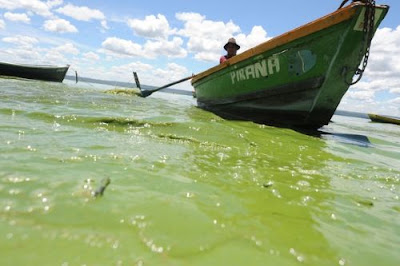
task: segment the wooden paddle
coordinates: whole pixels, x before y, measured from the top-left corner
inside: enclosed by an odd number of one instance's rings
[[[140,96],[144,98],[149,96],[153,93],[161,90],[176,84],[178,84],[193,78],[196,75],[192,75],[184,78],[177,81],[172,82],[162,86],[153,90],[142,90],[140,84],[138,77],[136,72],[133,72],[136,84],[139,89],[141,93]]]

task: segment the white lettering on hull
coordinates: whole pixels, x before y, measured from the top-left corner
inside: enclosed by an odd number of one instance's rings
[[[245,67],[230,73],[232,84],[251,79],[256,79],[269,76],[280,72],[280,62],[278,56],[273,56],[269,58]]]

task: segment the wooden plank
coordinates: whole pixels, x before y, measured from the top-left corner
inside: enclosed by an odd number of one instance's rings
[[[269,40],[242,53],[237,55],[221,64],[211,68],[207,70],[196,75],[192,80],[192,84],[198,81],[203,78],[223,69],[231,65],[245,60],[269,50],[273,49],[295,40],[314,33],[340,23],[347,20],[351,19],[355,14],[358,7],[365,5],[360,3],[355,3],[344,8],[338,10],[328,15],[281,35]]]

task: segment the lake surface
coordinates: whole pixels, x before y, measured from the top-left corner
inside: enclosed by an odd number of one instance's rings
[[[113,94],[106,87],[61,84],[0,78],[0,265],[331,265],[398,265],[400,258],[400,126],[374,123],[366,119],[336,116],[330,124],[313,136],[286,129],[260,125],[249,122],[229,121],[197,108],[193,99],[159,92],[145,99],[129,94]],[[107,177],[112,181],[101,198],[91,196]]]

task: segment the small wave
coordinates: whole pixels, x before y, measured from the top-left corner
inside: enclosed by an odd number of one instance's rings
[[[105,93],[110,94],[121,95],[119,94],[125,95],[136,96],[140,96],[140,91],[136,89],[124,89],[117,88],[110,90],[106,90]]]

